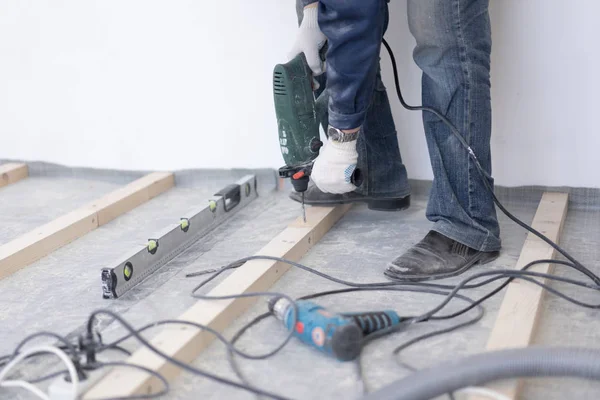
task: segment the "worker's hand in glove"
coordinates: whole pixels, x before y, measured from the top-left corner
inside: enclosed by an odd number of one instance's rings
[[[289,54],[290,61],[299,54],[304,53],[308,64],[315,76],[320,75],[324,73],[324,64],[321,59],[319,53],[327,40],[326,36],[321,31],[318,24],[318,2],[305,7],[302,22],[298,30],[295,42]]]
[[[352,176],[356,168],[358,158],[358,154],[356,148],[356,140],[349,142],[341,143],[329,139],[320,150],[319,155],[316,159],[313,166],[311,177],[316,186],[323,192],[328,193],[341,194],[353,191],[357,188],[351,181]]]

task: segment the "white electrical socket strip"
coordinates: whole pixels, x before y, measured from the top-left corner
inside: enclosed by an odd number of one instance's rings
[[[76,400],[72,398],[72,384],[65,379],[68,375],[63,375],[58,377],[49,385],[48,394],[50,400]],[[105,375],[102,371],[92,371],[90,372],[86,371],[87,377],[84,381],[79,380],[77,400],[78,399],[93,385]]]

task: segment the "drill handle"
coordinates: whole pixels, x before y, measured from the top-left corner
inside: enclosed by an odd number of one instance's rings
[[[347,318],[353,319],[356,324],[362,329],[364,337],[368,335],[383,329],[391,327],[400,323],[401,319],[395,311],[387,310],[387,311],[360,313],[347,313],[342,315]]]

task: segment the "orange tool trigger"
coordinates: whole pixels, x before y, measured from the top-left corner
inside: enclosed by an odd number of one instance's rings
[[[300,171],[296,173],[291,177],[295,180],[297,180],[303,178],[305,176],[305,172],[303,170],[301,171]]]

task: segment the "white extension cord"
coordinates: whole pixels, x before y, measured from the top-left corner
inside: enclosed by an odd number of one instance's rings
[[[76,400],[78,393],[78,384],[79,386],[78,374],[72,361],[66,353],[56,347],[48,346],[41,346],[28,349],[20,353],[3,368],[0,372],[0,387],[17,387],[24,388],[43,400],[50,400],[49,396],[38,388],[28,382],[20,380],[5,380],[11,370],[15,368],[20,362],[31,355],[41,353],[53,353],[61,359],[68,369],[71,380],[70,386],[71,388],[68,399],[71,400]]]

